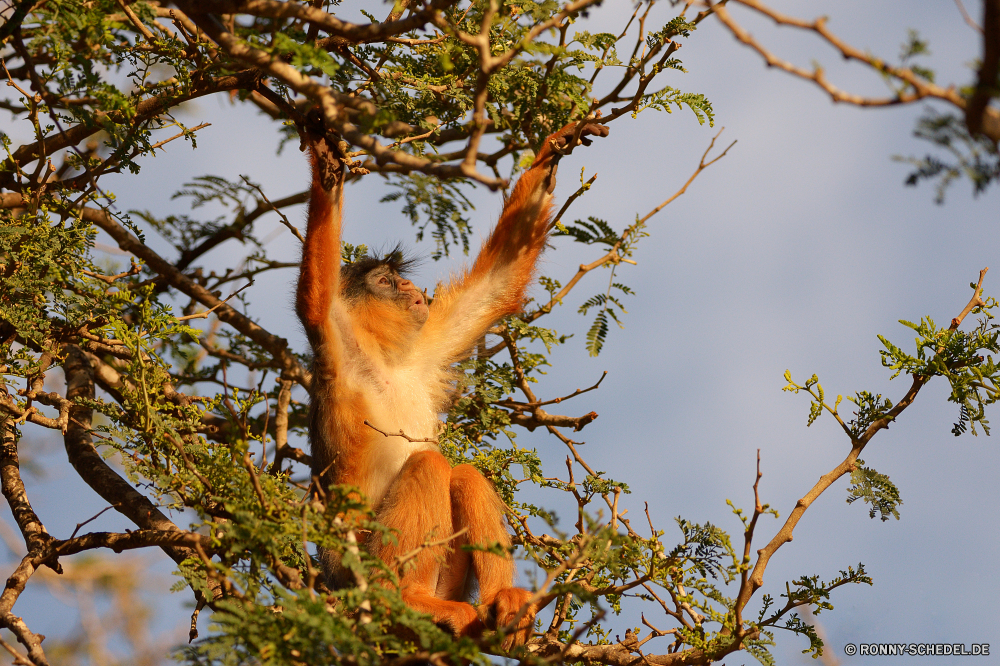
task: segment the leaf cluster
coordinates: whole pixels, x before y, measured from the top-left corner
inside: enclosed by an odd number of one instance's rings
[[[1000,153],[995,142],[983,136],[970,136],[963,118],[951,113],[939,113],[929,108],[918,122],[914,135],[930,143],[942,151],[943,155],[927,153],[923,158],[896,156],[895,160],[911,164],[915,169],[904,179],[907,186],[915,186],[924,181],[935,181],[935,199],[938,204],[943,203],[948,188],[955,182],[964,177],[969,179],[975,196],[982,194],[995,182],[1000,182]]]

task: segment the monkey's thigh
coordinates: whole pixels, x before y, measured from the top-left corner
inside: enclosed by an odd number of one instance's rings
[[[473,466],[463,463],[452,470],[450,489],[453,522],[456,531],[463,529],[467,531],[460,537],[462,545],[490,546],[498,544],[508,549],[511,542],[504,518],[504,505],[490,482]],[[478,583],[481,604],[492,604],[499,590],[511,587],[514,573],[513,563],[510,558],[482,551],[474,551],[470,554],[466,553],[466,568],[470,563]]]
[[[372,543],[370,550],[391,566],[396,558],[416,550],[424,543],[446,539],[453,531],[449,490],[451,466],[441,454],[435,451],[421,451],[411,455],[390,487],[377,512],[378,521],[397,532],[398,543]],[[422,548],[404,566],[400,574],[407,583],[418,586],[429,585],[429,591],[433,591],[439,562],[449,546],[443,545]]]
[[[480,604],[490,608],[491,621],[487,624],[498,629],[512,625],[504,641],[504,646],[508,649],[515,644],[523,644],[530,638],[537,608],[526,604],[532,596],[529,591],[513,586],[514,564],[512,558],[481,551],[473,551],[469,558],[472,571],[478,581]],[[511,542],[504,517],[505,507],[493,486],[480,472],[470,465],[460,465],[453,469],[450,488],[453,520],[456,531],[465,527],[466,531],[460,538],[462,544],[489,545],[497,544],[509,549]]]
[[[475,610],[470,604],[440,598],[436,593],[439,579],[447,568],[453,544],[445,543],[425,547],[424,543],[445,540],[453,533],[450,493],[451,466],[441,454],[435,451],[424,451],[413,454],[406,462],[383,501],[377,516],[379,521],[397,532],[399,542],[390,544],[372,543],[369,550],[392,567],[399,556],[409,556],[398,572],[401,578],[401,590],[404,601],[417,610],[431,614],[437,622],[444,624],[457,634],[470,635],[480,632],[482,628]]]

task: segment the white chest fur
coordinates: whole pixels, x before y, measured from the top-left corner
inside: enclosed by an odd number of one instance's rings
[[[413,452],[438,449],[435,441],[409,441],[414,440],[434,440],[437,432],[438,422],[433,396],[428,388],[428,379],[422,368],[403,367],[383,368],[370,374],[364,381],[369,384],[367,418],[371,424],[390,436],[386,437],[376,433],[373,443],[371,472],[365,490],[373,504],[377,505],[407,460]],[[399,436],[400,431],[408,437]]]

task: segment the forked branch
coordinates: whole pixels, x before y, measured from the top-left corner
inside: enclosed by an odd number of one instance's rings
[[[863,435],[852,439],[852,447],[846,458],[832,470],[820,477],[819,481],[798,501],[781,528],[765,547],[757,551],[758,557],[747,582],[742,584],[735,603],[735,611],[741,613],[753,595],[762,586],[765,571],[770,559],[780,547],[792,540],[795,527],[806,511],[817,498],[836,481],[845,475],[853,472],[857,467],[857,459],[872,437],[894,420],[912,403],[922,386],[928,381],[929,377],[914,376],[912,385],[902,399],[888,412],[869,426]],[[975,308],[985,304],[981,298],[982,282],[987,269],[983,269],[980,273],[979,283],[975,286],[973,296],[960,314],[951,321],[953,331],[965,316]]]
[[[892,65],[877,56],[857,48],[843,40],[829,29],[825,16],[809,21],[781,13],[757,0],[732,0],[731,4],[739,4],[771,19],[775,24],[812,32],[837,50],[844,59],[859,62],[879,73],[904,84],[894,95],[885,97],[868,97],[843,90],[828,80],[823,69],[817,66],[810,70],[796,65],[779,57],[755,38],[732,17],[725,3],[706,0],[706,6],[712,8],[719,20],[738,40],[758,53],[769,67],[776,67],[797,77],[810,81],[825,91],[833,101],[864,107],[880,107],[912,103],[924,99],[937,99],[948,103],[964,113],[970,111],[970,102],[953,86],[943,87],[924,77],[909,67]],[[981,132],[994,141],[1000,141],[1000,111],[987,105],[990,93],[974,96],[975,106],[967,118],[970,132],[974,134]],[[996,37],[997,30],[992,37],[987,33],[984,37],[984,66],[980,72],[980,79],[991,76],[996,80],[996,61],[1000,56],[1000,38]],[[987,0],[987,17],[991,16],[989,6],[1000,4],[995,0]],[[1000,8],[996,8],[994,21],[1000,26]],[[981,86],[976,90],[986,90]]]

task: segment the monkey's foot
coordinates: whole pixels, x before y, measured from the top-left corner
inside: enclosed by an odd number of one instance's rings
[[[405,603],[416,611],[431,615],[435,624],[457,636],[477,637],[487,628],[478,615],[475,607],[471,603],[438,599],[432,595],[421,593],[409,593],[405,591],[402,596]]]
[[[502,644],[503,650],[508,650],[514,646],[525,644],[531,637],[537,610],[536,604],[526,605],[532,596],[530,591],[520,588],[509,588],[500,590],[493,601],[492,608],[497,630],[508,628]]]
[[[471,603],[447,601],[434,599],[430,604],[425,599],[423,604],[414,604],[408,601],[407,603],[419,610],[430,613],[433,617],[435,623],[443,629],[452,633],[456,636],[465,636],[475,638],[481,636],[486,627],[479,617],[475,608]]]

